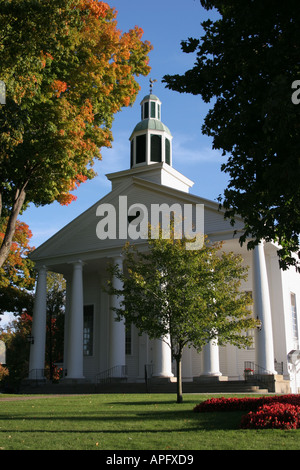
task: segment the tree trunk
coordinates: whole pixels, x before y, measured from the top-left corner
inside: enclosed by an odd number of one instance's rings
[[[20,190],[16,191],[14,203],[8,220],[4,238],[2,244],[0,248],[0,269],[5,262],[8,256],[15,232],[16,224],[19,214],[25,200],[26,193],[24,187]]]
[[[182,372],[181,363],[182,365],[181,358],[181,354],[180,356],[176,358],[177,372],[177,403],[181,403],[183,402],[182,387]]]

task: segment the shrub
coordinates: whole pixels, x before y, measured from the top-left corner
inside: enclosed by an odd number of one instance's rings
[[[9,370],[4,366],[0,363],[0,383],[5,380],[6,376],[7,378],[9,374]]]
[[[248,414],[243,416],[241,422],[241,428],[248,429],[266,429],[271,428],[276,429],[295,429],[300,428],[300,395],[282,395],[280,396],[246,397],[244,398],[213,398],[205,401],[193,407],[195,412],[218,411],[226,411],[249,410]]]
[[[273,404],[261,406],[258,410],[254,412],[252,411],[242,417],[241,424],[241,428],[248,429],[296,429],[300,427],[300,407],[285,403],[273,403]]]
[[[228,398],[221,397],[219,398],[213,398],[205,401],[195,406],[194,409],[195,412],[220,411],[227,411],[248,410],[255,411],[260,407],[267,404],[280,403],[285,403],[290,404],[296,406],[300,406],[300,396],[295,394],[296,395],[280,395],[256,397],[252,397],[234,398],[236,397]]]

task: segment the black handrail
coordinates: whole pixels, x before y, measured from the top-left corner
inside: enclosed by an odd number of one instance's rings
[[[246,382],[247,380],[260,382],[264,384],[268,383],[269,381],[270,376],[274,375],[274,373],[265,369],[251,361],[245,361],[244,364],[244,378]]]
[[[127,366],[125,365],[118,365],[106,370],[105,370],[101,372],[96,375],[96,384],[111,383],[112,379],[116,378],[127,379]]]

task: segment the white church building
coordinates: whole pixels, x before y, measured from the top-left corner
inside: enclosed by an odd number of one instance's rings
[[[239,245],[239,231],[243,226],[243,221],[239,220],[233,229],[217,203],[189,193],[193,182],[173,168],[172,137],[170,130],[161,122],[161,101],[150,92],[141,102],[141,120],[134,129],[130,137],[130,169],[106,175],[111,183],[111,191],[103,198],[36,249],[31,256],[38,272],[32,332],[33,341],[30,352],[29,379],[42,378],[45,364],[46,312],[46,281],[47,271],[61,273],[66,280],[67,287],[64,338],[64,381],[71,383],[87,382],[94,383],[106,375],[136,383],[143,381],[145,376],[145,367],[152,377],[173,381],[175,372],[169,347],[161,340],[150,340],[145,334],[139,335],[135,327],[126,330],[123,322],[116,322],[111,308],[118,305],[119,299],[108,295],[103,289],[108,279],[107,263],[117,263],[121,268],[123,263],[121,253],[126,240],[139,244],[141,248],[147,246],[147,241],[141,238],[133,240],[133,234],[137,234],[144,207],[150,212],[151,204],[168,205],[178,204],[183,208],[187,205],[204,208],[204,232],[210,241],[223,241],[223,249],[242,254],[245,263],[249,268],[248,280],[243,285],[243,290],[251,291],[253,298],[253,315],[261,321],[261,327],[249,333],[255,337],[252,348],[240,349],[230,345],[223,347],[210,343],[200,353],[189,347],[183,353],[182,373],[184,381],[200,382],[210,380],[218,381],[245,380],[245,374],[258,373],[271,378],[276,385],[273,391],[297,393],[300,386],[299,337],[300,313],[300,275],[293,267],[286,271],[279,270],[276,244],[262,242],[252,252]],[[113,234],[102,235],[107,209],[114,207],[112,224]]]

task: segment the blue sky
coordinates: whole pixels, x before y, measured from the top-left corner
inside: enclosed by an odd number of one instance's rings
[[[167,89],[161,81],[165,74],[183,73],[193,66],[195,55],[181,52],[180,41],[190,37],[199,38],[203,33],[201,22],[208,18],[214,19],[216,15],[203,9],[199,0],[155,0],[148,2],[141,0],[108,0],[109,5],[117,9],[118,28],[124,32],[137,25],[144,30],[143,39],[150,41],[154,48],[150,55],[151,74],[147,77],[137,77],[141,89],[133,107],[125,108],[116,115],[112,129],[114,140],[112,148],[102,150],[103,159],[94,166],[98,175],[94,180],[87,182],[74,192],[78,199],[69,206],[61,206],[57,203],[39,208],[30,206],[21,217],[29,226],[33,234],[31,245],[37,247],[73,219],[99,200],[110,191],[110,182],[106,179],[105,174],[129,168],[129,137],[133,129],[140,119],[140,103],[143,97],[149,93],[149,78],[157,79],[152,92],[162,100],[162,122],[168,126],[173,136],[173,167],[195,182],[191,193],[213,200],[226,188],[227,176],[219,170],[224,157],[218,152],[213,151],[211,139],[202,135],[201,128],[205,116],[210,106],[202,101],[201,97],[178,93]]]

